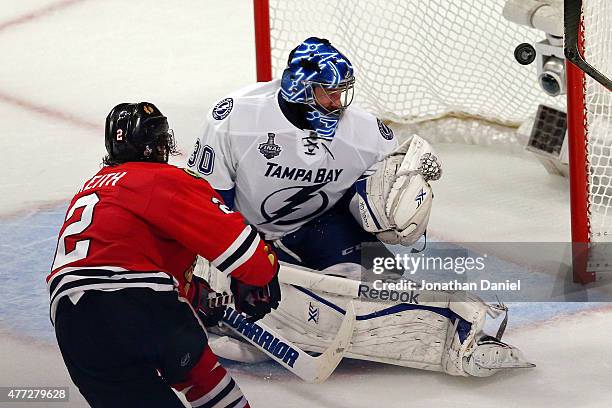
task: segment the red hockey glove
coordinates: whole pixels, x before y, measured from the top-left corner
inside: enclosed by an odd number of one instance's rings
[[[223,318],[225,310],[225,305],[230,302],[229,295],[216,293],[205,280],[197,276],[193,275],[188,294],[188,298],[198,315],[204,326],[208,327],[217,325],[219,321]]]

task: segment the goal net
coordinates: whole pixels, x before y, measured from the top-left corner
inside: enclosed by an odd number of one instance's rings
[[[589,226],[590,240],[594,242],[612,242],[612,93],[602,85],[587,75],[584,75],[584,99],[586,155],[588,168],[588,186],[587,191],[589,207]],[[583,4],[583,53],[585,60],[607,77],[612,79],[612,2],[605,0],[585,0]]]
[[[398,123],[418,123],[451,117],[470,118],[516,128],[543,103],[558,107],[564,107],[564,98],[547,97],[538,86],[535,65],[522,66],[514,60],[513,50],[519,43],[540,41],[544,38],[542,32],[508,22],[502,16],[504,0],[475,1],[370,0],[352,1],[348,0],[291,2],[270,0],[273,76],[280,77],[289,51],[305,38],[315,33],[331,40],[334,45],[349,56],[356,70],[356,102],[386,120]]]
[[[488,145],[499,144],[506,146],[512,151],[523,150],[528,140],[532,121],[540,104],[567,111],[566,95],[550,97],[539,87],[536,63],[521,66],[515,59],[513,50],[521,43],[535,43],[545,39],[544,32],[507,21],[502,15],[506,0],[397,0],[321,0],[295,1],[269,0],[272,76],[279,79],[285,66],[288,52],[306,38],[314,35],[327,38],[350,58],[356,71],[355,102],[381,118],[409,132],[416,132],[432,141],[457,142]],[[586,172],[588,182],[584,186],[587,213],[584,227],[588,229],[589,241],[612,242],[612,109],[610,91],[587,76],[584,83],[584,128],[586,168],[569,170]],[[607,76],[612,76],[612,2],[608,0],[583,0],[584,58]],[[546,0],[561,5],[562,0]]]

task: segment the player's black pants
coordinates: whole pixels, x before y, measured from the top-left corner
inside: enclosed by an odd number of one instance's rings
[[[87,291],[75,306],[66,296],[60,301],[56,315],[55,330],[62,355],[72,379],[92,407],[181,407],[185,407],[171,389],[170,385],[184,380],[186,375],[198,361],[207,346],[206,334],[188,304],[178,300],[177,292],[158,292],[144,288],[135,288],[108,292]]]

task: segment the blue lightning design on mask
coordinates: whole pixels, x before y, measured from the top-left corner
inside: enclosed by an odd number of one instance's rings
[[[327,88],[338,88],[345,81],[351,81],[353,77],[353,68],[349,60],[336,49],[328,41],[313,37],[307,39],[295,49],[281,80],[281,96],[286,100],[293,103],[302,103],[308,105],[310,111],[305,119],[313,130],[321,137],[333,137],[337,128],[342,111],[333,113],[318,105],[314,97],[314,86],[320,86]]]

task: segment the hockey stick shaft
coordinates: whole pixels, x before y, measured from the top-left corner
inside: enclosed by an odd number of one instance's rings
[[[355,313],[353,304],[349,302],[344,319],[334,340],[324,353],[316,357],[311,356],[261,321],[248,323],[246,315],[238,312],[228,305],[222,322],[235,333],[263,352],[286,369],[292,372],[305,381],[311,383],[320,383],[326,380],[337,367],[349,346],[355,321]]]
[[[279,273],[279,281],[283,283],[299,286],[317,291],[325,292],[344,296],[355,299],[359,297],[359,287],[361,282],[354,280],[335,276],[325,275],[321,273],[281,262]]]

